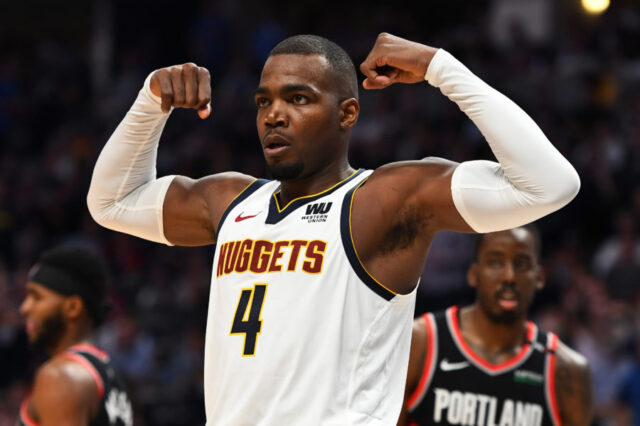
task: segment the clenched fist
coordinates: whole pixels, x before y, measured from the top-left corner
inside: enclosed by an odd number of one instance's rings
[[[163,112],[168,113],[171,107],[196,109],[200,118],[205,119],[210,115],[211,109],[210,105],[211,99],[211,95],[210,72],[205,68],[199,67],[193,63],[180,64],[160,69],[153,73],[150,83],[150,88],[153,94],[161,98],[161,108]]]
[[[381,33],[377,38],[373,47],[366,59],[360,66],[360,70],[367,77],[363,82],[364,89],[381,89],[395,83],[414,83],[423,81],[429,65],[438,49],[414,42],[386,33]]]

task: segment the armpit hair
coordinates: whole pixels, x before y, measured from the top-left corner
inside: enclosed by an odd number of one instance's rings
[[[393,224],[393,225],[385,235],[379,248],[380,254],[387,254],[395,250],[408,249],[423,232],[433,215],[426,215],[414,206],[408,206],[402,213],[398,221]]]

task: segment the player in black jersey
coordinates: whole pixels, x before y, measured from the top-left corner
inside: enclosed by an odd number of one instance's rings
[[[106,354],[91,344],[91,335],[94,328],[104,320],[107,309],[104,301],[107,287],[107,271],[102,259],[87,250],[75,247],[57,247],[44,253],[30,272],[27,285],[27,294],[20,308],[20,313],[26,317],[26,329],[29,340],[34,346],[43,349],[50,355],[50,359],[37,370],[33,387],[22,403],[17,425],[38,426],[132,426],[133,416],[130,401]]]
[[[476,290],[476,303],[464,308],[453,307],[435,314],[426,314],[414,321],[404,407],[398,425],[475,425],[492,426],[589,425],[592,415],[592,386],[588,364],[585,358],[559,341],[555,334],[542,332],[525,318],[535,292],[543,287],[544,279],[539,263],[540,241],[534,227],[523,227],[478,236],[476,258],[468,270],[468,281]]]

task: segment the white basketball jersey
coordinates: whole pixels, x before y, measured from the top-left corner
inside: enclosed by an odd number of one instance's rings
[[[213,271],[206,338],[204,384],[208,425],[305,425],[395,425],[402,405],[408,360],[416,291],[406,295],[396,295],[371,277],[359,261],[352,242],[350,226],[351,203],[354,191],[372,172],[359,170],[343,181],[321,193],[296,199],[283,207],[279,206],[275,195],[279,190],[279,182],[258,180],[245,189],[227,208],[219,224]]]

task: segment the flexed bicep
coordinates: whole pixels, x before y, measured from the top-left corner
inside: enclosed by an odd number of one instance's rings
[[[377,193],[381,193],[384,200],[396,207],[393,212],[397,215],[408,209],[416,211],[424,226],[420,227],[427,236],[442,230],[448,230],[460,232],[473,232],[472,228],[461,215],[457,208],[452,195],[452,179],[459,163],[436,157],[429,157],[421,160],[407,161],[388,164],[378,169],[370,179],[373,183],[369,189]]]
[[[170,244],[185,246],[195,246],[211,244],[215,242],[218,223],[226,208],[237,195],[252,182],[256,179],[243,174],[230,172],[210,176],[197,180],[191,179],[181,176],[175,178],[168,189],[163,205],[162,219],[164,236]]]
[[[196,108],[202,119],[208,116],[210,111],[209,103],[211,99],[210,78],[207,70],[190,63],[157,70],[148,76],[135,102],[107,142],[97,160],[87,198],[89,211],[96,222],[105,227],[152,241],[171,245],[175,241],[180,244],[204,244],[213,241],[205,220],[202,200],[198,196],[197,187],[191,188],[188,178],[179,178],[174,186],[175,175],[157,178],[156,165],[159,140],[172,107]],[[167,239],[165,235],[165,219],[169,221],[171,236],[184,231],[187,237]],[[170,208],[165,218],[164,205],[167,196],[172,200],[177,199],[180,206],[174,209]],[[204,234],[209,231],[209,236],[205,238]],[[173,206],[174,202],[170,201],[168,206]]]

